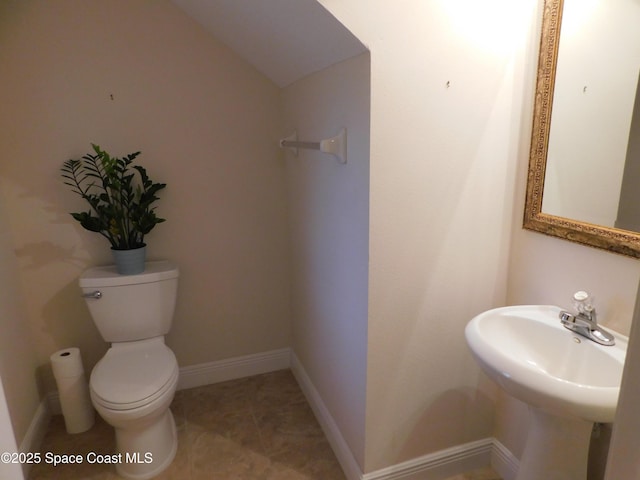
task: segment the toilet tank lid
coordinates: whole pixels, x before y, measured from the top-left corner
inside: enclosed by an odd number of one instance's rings
[[[100,287],[119,286],[150,283],[179,277],[179,271],[176,265],[168,261],[153,261],[146,263],[144,272],[132,275],[122,275],[117,273],[114,265],[104,266],[92,267],[84,271],[79,279],[79,283],[80,287]]]

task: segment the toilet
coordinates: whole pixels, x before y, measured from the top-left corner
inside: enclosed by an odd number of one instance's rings
[[[113,266],[88,268],[80,277],[79,283],[93,319],[103,339],[111,344],[106,354],[95,366],[91,374],[89,384],[92,403],[102,418],[115,429],[118,458],[115,469],[122,477],[134,479],[149,479],[166,469],[174,459],[177,449],[177,436],[175,422],[169,407],[175,394],[179,373],[176,357],[165,344],[164,337],[170,330],[176,301],[179,272],[177,267],[168,261],[148,262],[143,273],[132,275],[119,275]]]

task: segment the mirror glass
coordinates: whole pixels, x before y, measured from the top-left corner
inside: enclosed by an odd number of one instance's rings
[[[536,99],[524,227],[570,240],[634,256],[640,256],[640,0],[546,0],[545,6],[536,92]]]

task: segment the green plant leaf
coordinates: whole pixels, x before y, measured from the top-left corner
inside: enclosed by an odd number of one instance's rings
[[[79,222],[83,228],[100,234],[109,240],[113,248],[121,249],[138,248],[144,244],[144,236],[158,224],[166,220],[157,216],[151,205],[158,200],[157,192],[166,187],[165,183],[154,183],[142,166],[132,164],[139,155],[139,151],[127,155],[121,158],[113,157],[100,147],[91,143],[94,154],[88,153],[79,159],[66,160],[61,167],[62,182],[87,202],[91,208],[88,212],[72,213],[73,218]],[[136,171],[139,177],[137,182]]]

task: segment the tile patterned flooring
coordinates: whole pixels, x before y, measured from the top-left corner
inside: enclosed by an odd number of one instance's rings
[[[304,396],[290,371],[285,370],[177,392],[171,408],[178,428],[178,452],[171,466],[155,479],[163,480],[346,480],[344,475]],[[96,423],[88,432],[72,435],[66,434],[63,416],[53,416],[41,448],[41,453],[50,452],[60,454],[85,454],[92,452],[108,455],[114,452],[114,430],[96,415]],[[55,466],[43,462],[32,467],[28,480],[120,480],[112,464],[70,464]],[[453,477],[448,480],[501,480],[489,469],[483,469]]]

